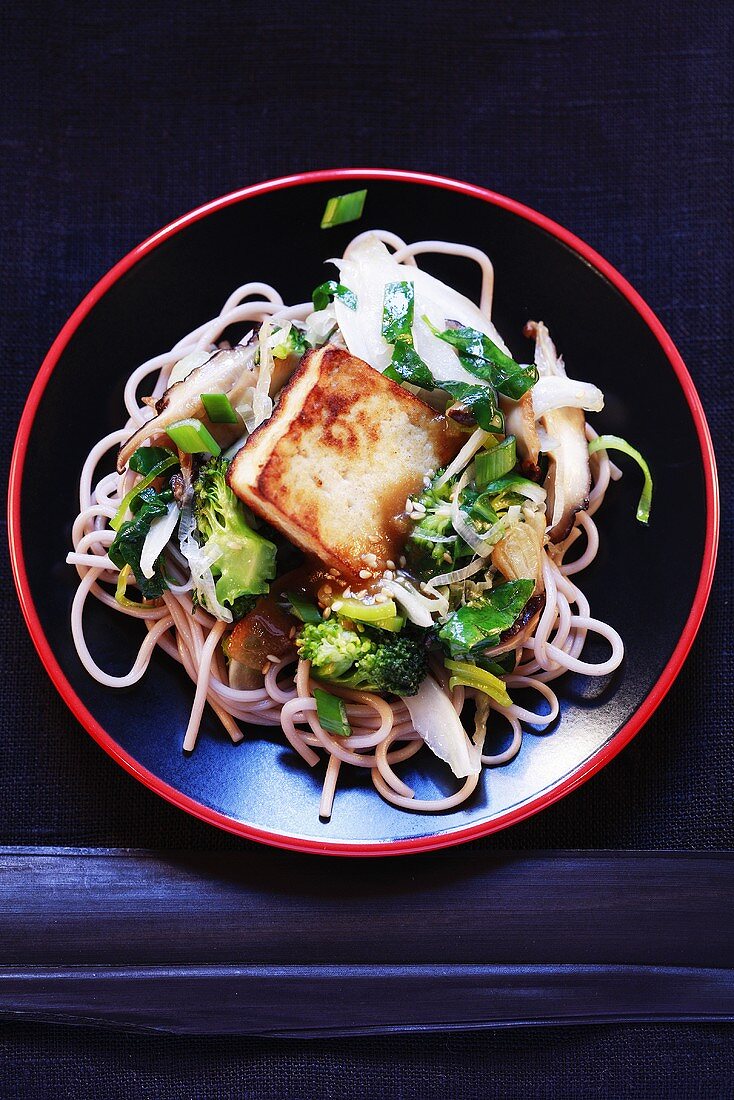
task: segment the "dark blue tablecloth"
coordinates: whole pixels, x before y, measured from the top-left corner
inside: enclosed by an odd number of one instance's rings
[[[146,4],[6,4],[3,9],[2,174],[0,407],[2,480],[23,399],[50,341],[79,299],[116,259],[159,226],[207,199],[248,183],[302,169],[342,165],[404,167],[442,173],[485,185],[537,207],[590,242],[629,278],[664,321],[690,368],[710,419],[724,487],[732,471],[733,228],[732,223],[732,10],[723,0],[701,6],[621,2],[432,3],[273,5],[157,1]],[[319,1043],[215,1042],[123,1038],[16,1024],[0,1028],[0,1090],[3,1096],[379,1096],[724,1096],[734,1091],[723,1031],[710,1027],[601,1028]],[[483,846],[725,848],[732,842],[731,534],[726,517],[718,579],[699,639],[676,686],[641,736],[590,784],[544,814]],[[16,606],[3,549],[5,612],[0,622],[4,675],[0,717],[4,759],[0,775],[0,843],[235,848],[241,843],[180,814],[122,774],[72,720],[41,671]],[[685,501],[681,501],[681,539],[685,539]]]

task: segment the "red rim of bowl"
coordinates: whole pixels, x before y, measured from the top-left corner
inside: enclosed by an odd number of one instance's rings
[[[703,615],[712,584],[718,541],[719,519],[718,485],[713,445],[701,403],[686,366],[661,322],[624,277],[586,243],[553,221],[521,203],[481,187],[435,175],[392,169],[328,169],[289,176],[253,185],[211,201],[170,223],[132,250],[99,281],[70,316],[51,347],[32,386],[19,425],[11,463],[8,510],[10,556],[22,610],[34,644],[50,678],[73,714],[108,754],[137,779],[176,806],[209,823],[254,841],[302,852],[349,856],[375,856],[416,853],[467,842],[507,827],[533,815],[578,788],[620,752],[649,719],[673,683],[691,647]],[[707,513],[705,545],[700,576],[689,617],[673,652],[660,677],[640,707],[616,735],[577,770],[531,800],[490,821],[427,836],[361,844],[333,843],[273,833],[242,824],[192,799],[162,781],[123,750],[93,717],[64,675],[44,634],[30,591],[24,561],[21,533],[21,485],[29,434],[46,385],[62,353],[77,327],[111,286],[139,260],[181,229],[224,207],[264,193],[316,182],[346,183],[355,178],[403,182],[450,190],[497,205],[535,224],[566,244],[609,280],[641,316],[662,347],[681,385],[696,426],[704,468]]]

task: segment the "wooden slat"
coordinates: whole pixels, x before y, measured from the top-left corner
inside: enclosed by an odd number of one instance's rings
[[[718,968],[734,966],[734,858],[731,854],[596,852],[493,853],[469,851],[377,862],[314,859],[265,850],[261,853],[155,853],[136,850],[0,849],[0,960],[5,965],[163,964],[250,963],[256,964],[549,962],[657,965]]]
[[[0,1016],[196,1035],[232,1035],[329,1036],[412,1030],[467,1029],[502,1026],[677,1020],[734,1021],[734,975],[731,971],[670,968],[552,966],[374,966],[107,968],[34,968],[0,972]]]
[[[277,852],[194,854],[107,850],[0,849],[0,1015],[196,1034],[336,1034],[622,1020],[734,1020],[734,856],[730,854],[601,852],[491,853],[470,850],[375,863],[318,860]]]

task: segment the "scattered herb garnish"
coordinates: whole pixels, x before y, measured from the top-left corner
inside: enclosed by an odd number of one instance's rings
[[[534,581],[529,579],[522,579],[507,582],[492,590],[489,594],[450,613],[438,632],[438,638],[452,657],[476,653],[498,644],[501,635],[512,627],[533,593]]]
[[[133,573],[143,598],[150,599],[159,598],[168,586],[163,573],[163,554],[159,555],[154,564],[154,575],[150,578],[145,578],[140,567],[140,559],[144,544],[153,520],[167,513],[169,504],[173,501],[173,493],[167,489],[159,493],[148,488],[142,503],[132,520],[125,521],[120,527],[115,538],[108,551],[109,558],[122,570],[127,564]]]
[[[327,202],[320,225],[322,229],[329,228],[357,220],[362,216],[367,192],[365,188],[351,193],[332,197]]]
[[[353,291],[334,280],[328,280],[313,290],[312,297],[313,304],[316,311],[324,310],[334,298],[338,299],[351,310],[357,310],[357,298]]]
[[[613,435],[604,435],[596,438],[589,443],[589,454],[592,455],[601,450],[617,450],[634,459],[640,467],[644,476],[643,487],[637,508],[636,517],[640,523],[645,524],[649,523],[653,486],[652,476],[648,464],[639,451],[634,448],[623,438]]]
[[[313,693],[316,702],[318,719],[323,729],[338,736],[345,737],[352,733],[347,716],[344,701],[321,688],[314,688]]]

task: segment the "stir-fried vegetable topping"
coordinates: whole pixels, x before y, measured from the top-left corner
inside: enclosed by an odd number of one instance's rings
[[[220,454],[221,448],[204,424],[197,418],[187,418],[169,426],[165,431],[182,453],[190,454],[201,453],[206,453],[216,456]]]
[[[320,311],[326,308],[335,297],[351,310],[357,310],[357,297],[350,289],[334,280],[328,280],[314,289],[312,299],[315,311]]]
[[[478,453],[475,460],[475,482],[478,489],[485,490],[492,481],[510,472],[514,467],[517,461],[515,436],[509,435],[500,444],[487,450],[483,450]]]
[[[130,462],[131,468],[141,473],[145,472],[145,476],[125,495],[115,515],[110,521],[110,527],[116,531],[120,531],[128,511],[132,510],[136,499],[150,487],[154,481],[173,466],[178,466],[179,460],[171,451],[161,448],[139,448],[131,458]],[[146,451],[155,451],[155,456],[150,458],[146,457]],[[132,465],[134,459],[137,465]]]
[[[648,464],[639,451],[634,448],[623,438],[613,435],[603,435],[592,440],[589,444],[589,454],[593,454],[601,450],[617,450],[634,459],[640,467],[644,476],[642,492],[637,507],[636,517],[640,523],[647,524],[649,521],[653,487],[652,477]]]
[[[427,651],[422,642],[404,634],[381,634],[351,630],[333,618],[317,624],[305,624],[297,640],[299,655],[302,659],[311,661],[311,672],[314,677],[359,690],[385,692],[402,696],[414,696],[428,671]]]
[[[511,628],[522,612],[533,592],[534,581],[526,579],[507,582],[491,590],[484,596],[462,606],[450,613],[438,632],[438,638],[452,657],[480,652],[498,644],[502,634]]]
[[[313,694],[316,701],[318,719],[323,729],[338,736],[346,737],[352,733],[348,720],[344,701],[321,688],[315,688]]]
[[[362,215],[367,193],[366,188],[350,193],[332,197],[327,201],[320,225],[322,229],[328,228],[358,220]]]
[[[512,704],[504,683],[497,675],[468,662],[462,662],[446,659],[444,663],[446,668],[451,673],[449,684],[451,689],[459,685],[473,688],[481,691],[488,695],[502,706],[508,706]]]
[[[228,395],[221,393],[201,393],[201,400],[209,420],[213,423],[221,423],[236,424],[238,420],[237,414],[230,401]]]
[[[167,515],[169,507],[173,500],[173,493],[168,489],[158,492],[149,486],[142,489],[137,495],[135,516],[131,519],[122,523],[113,542],[109,548],[108,555],[115,565],[122,569],[127,565],[132,571],[143,598],[150,599],[161,596],[167,587],[163,566],[163,554],[159,555],[153,563],[153,572],[151,577],[146,577],[141,565],[141,557],[152,523],[156,518]]]
[[[250,597],[267,592],[276,572],[276,546],[253,529],[248,522],[244,507],[226,483],[227,460],[213,458],[202,467],[194,486],[194,514],[197,532],[215,579],[216,600],[233,612],[233,617],[239,617],[252,603]]]

